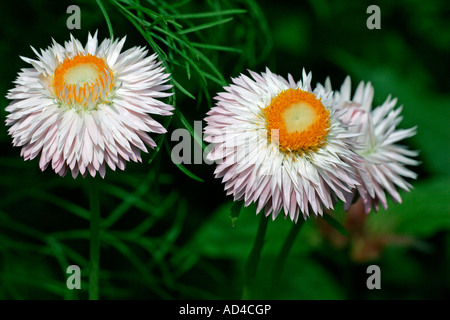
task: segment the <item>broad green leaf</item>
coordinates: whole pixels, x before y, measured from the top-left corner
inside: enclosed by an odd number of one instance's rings
[[[390,200],[388,204],[388,210],[381,210],[378,213],[372,212],[369,217],[373,228],[378,229],[385,229],[392,230],[398,233],[406,234],[421,237],[428,237],[440,231],[450,230],[450,202],[448,201],[450,192],[450,181],[444,177],[439,179],[432,179],[413,183],[414,189],[407,193],[401,193],[402,199],[402,204],[395,204]]]

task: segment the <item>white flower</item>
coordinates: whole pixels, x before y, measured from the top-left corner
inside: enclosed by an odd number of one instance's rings
[[[403,177],[415,179],[417,175],[404,166],[409,165],[418,165],[417,161],[410,158],[416,156],[418,152],[410,150],[403,146],[396,144],[400,140],[416,135],[416,127],[408,129],[396,129],[402,119],[400,115],[402,107],[394,109],[398,99],[392,99],[390,95],[382,105],[372,109],[372,102],[374,95],[374,89],[370,83],[360,82],[352,99],[351,96],[351,79],[347,77],[341,87],[340,91],[335,92],[334,97],[336,108],[349,111],[345,120],[352,132],[360,135],[356,138],[359,147],[356,151],[364,160],[362,168],[355,168],[359,184],[354,191],[350,199],[358,193],[363,201],[366,213],[370,213],[372,206],[377,212],[380,203],[387,210],[386,190],[395,202],[401,203],[401,197],[397,190],[396,186],[408,192],[412,187]],[[324,90],[331,90],[331,82],[327,79]],[[346,207],[348,208],[352,201],[348,201]]]
[[[7,108],[6,124],[10,127],[8,132],[13,137],[13,145],[22,147],[21,154],[26,161],[40,155],[39,167],[43,170],[51,163],[52,169],[62,176],[70,169],[74,178],[80,173],[84,177],[89,172],[93,177],[98,172],[104,178],[106,163],[113,171],[117,167],[123,170],[127,160],[141,161],[140,151],[148,152],[145,145],[154,148],[156,144],[148,133],[165,133],[166,129],[148,114],[171,115],[172,107],[157,99],[171,95],[163,91],[172,88],[166,84],[169,77],[154,54],[148,57],[146,48],[134,47],[121,53],[126,38],[113,41],[106,38],[99,46],[96,32],[93,37],[89,34],[87,44],[83,47],[81,43],[73,37],[62,46],[54,41],[52,46],[39,53],[33,48],[38,60],[21,57],[26,62],[32,65],[32,68],[22,69],[15,82],[16,86],[8,92],[7,98],[13,100]]]
[[[266,217],[271,213],[274,220],[283,208],[285,216],[296,222],[301,212],[305,218],[312,212],[317,215],[322,215],[324,208],[332,209],[338,198],[345,201],[345,197],[356,184],[353,167],[358,165],[358,157],[352,149],[354,135],[339,120],[345,111],[336,112],[331,106],[332,94],[320,88],[313,91],[311,87],[311,73],[307,74],[303,70],[303,80],[296,83],[290,74],[287,80],[272,73],[267,69],[265,73],[258,74],[250,71],[252,79],[244,75],[235,78],[230,86],[225,87],[225,92],[218,93],[216,106],[209,111],[206,118],[205,141],[212,143],[212,149],[207,159],[218,162],[215,172],[216,178],[222,178],[228,194],[232,194],[235,201],[243,199],[246,206],[252,203],[257,203],[257,212],[264,208]]]

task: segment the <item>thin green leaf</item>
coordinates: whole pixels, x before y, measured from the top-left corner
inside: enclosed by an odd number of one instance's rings
[[[151,216],[146,219],[134,228],[131,233],[132,235],[139,236],[146,232],[156,223],[158,218],[160,218],[173,206],[175,202],[179,197],[178,191],[172,191],[169,195],[165,196],[163,200],[154,209]]]
[[[229,22],[230,21],[234,19],[232,18],[226,18],[228,19],[223,19],[216,21],[203,24],[199,25],[179,31],[179,34],[186,34],[190,33],[195,32],[206,29]]]
[[[206,49],[221,51],[226,51],[240,53],[243,51],[240,49],[229,47],[217,45],[201,43],[197,42],[191,42],[191,43],[194,47]]]
[[[206,18],[227,15],[238,14],[242,14],[247,12],[247,10],[243,9],[228,9],[230,10],[217,11],[194,13],[183,14],[173,15],[172,17],[176,19],[187,19]]]
[[[165,289],[160,287],[158,279],[149,272],[148,267],[143,263],[141,261],[126,244],[121,241],[116,237],[111,234],[105,235],[105,241],[112,245],[115,249],[128,259],[128,260],[137,270],[142,276],[142,280],[146,281],[151,286],[154,291],[158,293],[161,297],[166,298],[171,298],[169,294],[165,290]]]
[[[101,0],[96,0],[97,3],[104,16],[105,20],[107,24],[110,35],[111,40],[115,39],[114,38],[114,34],[111,22],[110,21],[109,16],[104,6],[103,5]]]
[[[242,202],[238,201],[233,204],[230,210],[230,219],[233,227],[234,227],[239,216],[241,211],[242,206]]]
[[[188,91],[180,84],[174,79],[172,77],[172,81],[176,88],[177,88],[187,96],[192,99],[195,100],[196,100],[195,96],[194,96]]]
[[[150,187],[152,181],[154,177],[154,172],[150,171],[140,184],[131,195],[126,198],[124,198],[120,205],[118,205],[108,217],[103,221],[102,226],[103,229],[108,229],[130,209],[136,202],[140,200],[143,195],[147,193]]]
[[[192,1],[190,0],[183,0],[178,3],[173,3],[175,4],[169,3],[165,0],[158,0],[157,2],[152,0],[146,0],[150,3],[151,3],[156,6],[163,7],[170,9],[172,10],[170,11],[175,11],[174,9],[185,5],[190,2]]]
[[[155,158],[159,153],[159,151],[166,136],[167,135],[162,135],[155,139],[156,147],[153,151],[153,153],[150,157],[147,164],[151,164]],[[176,97],[174,88],[172,86],[171,90],[172,94],[169,98],[169,104],[176,108]],[[164,119],[163,127],[168,128],[172,120],[172,116],[169,116]],[[173,83],[173,78],[171,78],[171,82]]]
[[[30,195],[40,200],[43,200],[53,204],[62,208],[66,211],[73,213],[73,214],[86,220],[90,220],[90,212],[86,209],[66,200],[53,195],[53,194],[47,192],[47,193],[42,192],[38,191],[36,191],[30,194]]]
[[[138,24],[136,20],[140,21],[142,19],[140,19],[127,10],[127,9],[117,2],[118,1],[113,0],[113,1],[119,8],[127,19],[132,23],[145,39],[150,46],[161,58],[166,59],[167,59],[167,56],[165,52],[156,44],[148,33],[144,31],[140,25]]]
[[[7,279],[15,284],[20,284],[28,286],[33,288],[33,287],[38,289],[45,290],[51,293],[62,297],[67,289],[59,281],[55,281],[48,279],[42,280],[37,278],[31,274],[27,277],[17,276],[13,274],[8,274]]]
[[[223,78],[222,80],[206,72],[202,71],[203,76],[206,78],[211,80],[217,84],[221,86],[225,86],[226,84],[226,82]]]
[[[204,182],[204,180],[200,178],[187,169],[186,167],[181,164],[182,163],[173,162],[181,171],[191,178],[195,180],[200,182]],[[171,149],[166,139],[165,146],[166,144],[166,148],[169,154],[171,154]]]
[[[199,74],[202,81],[205,86],[207,85],[207,83],[202,71],[198,66],[191,58],[187,56],[187,54],[181,51],[177,50],[167,41],[165,39],[154,33],[151,33],[151,35],[155,38],[159,40],[165,44],[170,48],[178,52],[179,56],[180,55],[191,64],[191,65],[197,72]]]
[[[159,18],[167,19],[165,18],[169,19],[172,17],[168,16],[165,17],[156,12],[145,7],[140,5],[129,5],[131,6],[127,6],[126,9],[133,10],[137,10],[138,12],[142,12],[153,19],[161,19]]]
[[[176,108],[175,113],[178,117],[187,130],[188,130],[196,142],[201,146],[202,146],[202,150],[206,149],[206,145],[204,142],[193,129],[187,120],[181,112],[181,111],[177,109]]]
[[[332,227],[336,229],[339,233],[345,236],[349,236],[349,234],[343,225],[337,220],[329,214],[325,213],[323,215],[323,219]]]
[[[164,235],[164,240],[161,245],[157,247],[157,252],[155,255],[155,259],[162,260],[171,250],[175,246],[175,242],[181,233],[183,224],[187,215],[187,203],[186,198],[180,198],[180,201],[178,201],[177,213],[175,217],[174,222],[171,227]]]
[[[44,233],[38,230],[11,219],[7,216],[4,212],[0,211],[0,225],[20,233],[34,238],[45,242],[47,237],[48,236]]]
[[[90,234],[89,230],[85,229],[81,229],[79,230],[69,230],[54,232],[49,235],[54,239],[61,240],[85,239],[87,240],[90,238]]]
[[[206,65],[209,66],[212,71],[218,76],[219,84],[219,85],[223,86],[226,85],[226,82],[222,74],[217,68],[204,54],[199,51],[197,51],[197,54],[200,59],[205,62]]]

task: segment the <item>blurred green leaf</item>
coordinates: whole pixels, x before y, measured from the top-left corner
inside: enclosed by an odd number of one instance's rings
[[[334,228],[341,234],[345,236],[349,236],[348,232],[347,231],[343,225],[336,219],[329,214],[328,213],[324,213],[323,216],[324,221],[326,221],[330,226]]]
[[[240,201],[238,201],[233,204],[230,211],[230,219],[233,227],[234,227],[239,216],[243,205],[244,204]]]
[[[420,237],[428,237],[439,231],[450,230],[450,203],[448,199],[450,192],[450,181],[444,177],[439,179],[434,179],[413,183],[414,189],[408,193],[402,193],[402,204],[395,204],[390,201],[388,210],[381,209],[378,213],[374,212],[370,214],[370,222],[373,228],[384,229],[388,228],[393,229],[397,232]]]
[[[327,268],[320,263],[315,261],[308,256],[293,254],[286,262],[283,274],[280,278],[278,287],[283,289],[277,291],[275,297],[269,288],[267,274],[270,274],[273,260],[264,260],[260,263],[254,289],[255,295],[254,299],[266,299],[270,296],[270,299],[303,300],[332,300],[345,299],[346,295],[345,290],[342,286]]]
[[[232,204],[228,203],[219,207],[196,233],[194,238],[191,244],[198,252],[211,257],[216,257],[235,259],[244,261],[250,253],[257,231],[259,216],[256,215],[256,209],[254,205],[242,208],[239,217],[239,223],[234,226],[230,225],[229,220]],[[284,240],[289,232],[292,222],[289,218],[285,219],[280,216],[274,221],[269,221],[266,236],[266,242],[262,252],[262,256],[266,255],[277,256]],[[311,223],[305,223],[291,251],[305,254],[311,251],[318,240],[317,230],[313,227]]]

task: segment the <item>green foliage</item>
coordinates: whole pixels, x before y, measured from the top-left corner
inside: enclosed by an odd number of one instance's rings
[[[241,262],[245,260],[251,249],[257,231],[259,216],[254,215],[256,208],[255,206],[243,207],[240,212],[238,221],[234,227],[230,222],[228,217],[230,210],[234,205],[226,203],[215,211],[201,229],[197,230],[192,244],[201,254],[216,258],[223,257],[234,259]],[[281,248],[282,243],[291,226],[292,222],[281,217],[270,223],[266,235],[266,241],[264,247],[264,254],[274,256],[276,256]],[[304,254],[310,251],[317,239],[317,235],[312,227],[311,223],[307,223],[303,228],[297,239],[296,245],[292,251]]]
[[[332,227],[336,229],[340,234],[345,236],[349,236],[349,234],[343,225],[333,217],[332,216],[328,214],[324,214],[323,218],[325,222],[326,222]]]
[[[234,227],[239,216],[242,208],[242,203],[238,202],[235,202],[231,207],[229,216],[233,227]]]
[[[425,238],[430,237],[435,234],[450,229],[450,204],[447,197],[450,193],[450,181],[446,178],[438,178],[416,183],[414,189],[411,193],[405,194],[402,196],[403,203],[399,204],[389,203],[389,210],[382,210],[371,217],[373,221],[373,228],[383,228],[383,225],[389,225],[399,233],[411,235],[420,238]]]

